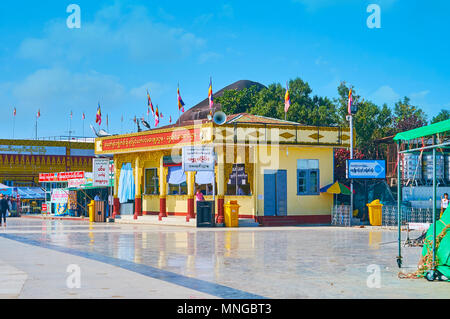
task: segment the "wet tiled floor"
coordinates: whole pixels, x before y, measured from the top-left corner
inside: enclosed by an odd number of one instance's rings
[[[0,230],[0,236],[17,241],[94,259],[156,278],[208,293],[223,298],[257,298],[261,297],[276,298],[450,298],[450,288],[448,283],[430,283],[425,280],[400,280],[397,276],[399,270],[396,265],[397,247],[397,232],[393,230],[326,227],[296,227],[220,229],[201,229],[166,226],[153,226],[118,224],[90,224],[85,222],[20,219],[10,218],[6,230]],[[414,271],[422,248],[403,248],[405,271]],[[380,288],[374,288],[367,284],[373,274],[370,270],[370,264],[380,270]],[[418,236],[418,233],[412,233],[411,237]]]

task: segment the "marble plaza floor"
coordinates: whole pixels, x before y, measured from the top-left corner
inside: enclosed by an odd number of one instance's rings
[[[6,229],[0,229],[0,298],[173,298],[178,299],[201,298],[403,298],[450,298],[450,287],[448,283],[398,279],[396,231],[391,229],[322,227],[264,227],[199,229],[190,227],[124,224],[92,224],[77,221],[10,218]],[[421,248],[403,248],[405,272],[415,271]],[[410,233],[413,239],[420,233]]]

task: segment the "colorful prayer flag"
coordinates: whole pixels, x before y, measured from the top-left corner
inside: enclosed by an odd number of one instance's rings
[[[38,109],[37,118],[40,118],[41,114],[40,113],[40,109]]]
[[[155,126],[156,128],[159,124],[159,115],[158,106],[156,106],[155,117]]]
[[[100,124],[99,125],[100,127],[102,119],[101,118],[101,110],[100,105],[98,102],[98,107],[96,117],[96,123]]]
[[[180,109],[183,113],[184,111],[184,105],[185,105],[181,97],[179,87],[178,88],[177,92],[178,98],[178,103],[179,111]]]
[[[351,114],[351,108],[353,100],[352,95],[352,89],[350,89],[348,99],[348,114]]]
[[[289,92],[288,88],[288,84],[286,82],[286,86],[285,101],[285,113],[287,113],[291,104]]]
[[[15,118],[16,114],[16,108],[14,107],[13,115]]]
[[[154,114],[154,109],[149,93],[147,89],[148,108],[147,112],[148,116],[149,114],[150,108],[153,116]]]
[[[208,96],[209,100],[209,106],[211,110],[214,104],[214,100],[212,88],[212,80],[210,77],[210,83]]]

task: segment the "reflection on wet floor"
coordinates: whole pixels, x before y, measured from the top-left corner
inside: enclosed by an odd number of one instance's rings
[[[366,266],[371,264],[395,266],[396,245],[379,245],[383,241],[395,240],[397,233],[392,232],[349,230],[334,228],[263,229],[238,231],[226,229],[214,230],[164,226],[158,227],[128,225],[96,224],[68,221],[43,221],[37,220],[11,219],[10,226],[7,231],[26,238],[81,251],[94,253],[154,267],[181,275],[216,283],[264,296],[292,298],[323,296],[324,284],[334,283],[333,287],[344,285],[346,281],[355,280],[355,276],[366,277]],[[359,288],[350,293],[349,298],[353,294],[358,295],[358,290],[367,289],[364,283]],[[304,288],[304,284],[311,284],[306,296]],[[335,291],[329,295],[334,296]]]

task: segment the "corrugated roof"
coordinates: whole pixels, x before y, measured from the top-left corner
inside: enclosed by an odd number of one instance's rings
[[[300,125],[300,123],[289,121],[273,118],[245,113],[240,113],[238,114],[234,114],[227,116],[227,119],[226,124],[236,123],[237,122],[245,123],[266,124],[285,124]]]

